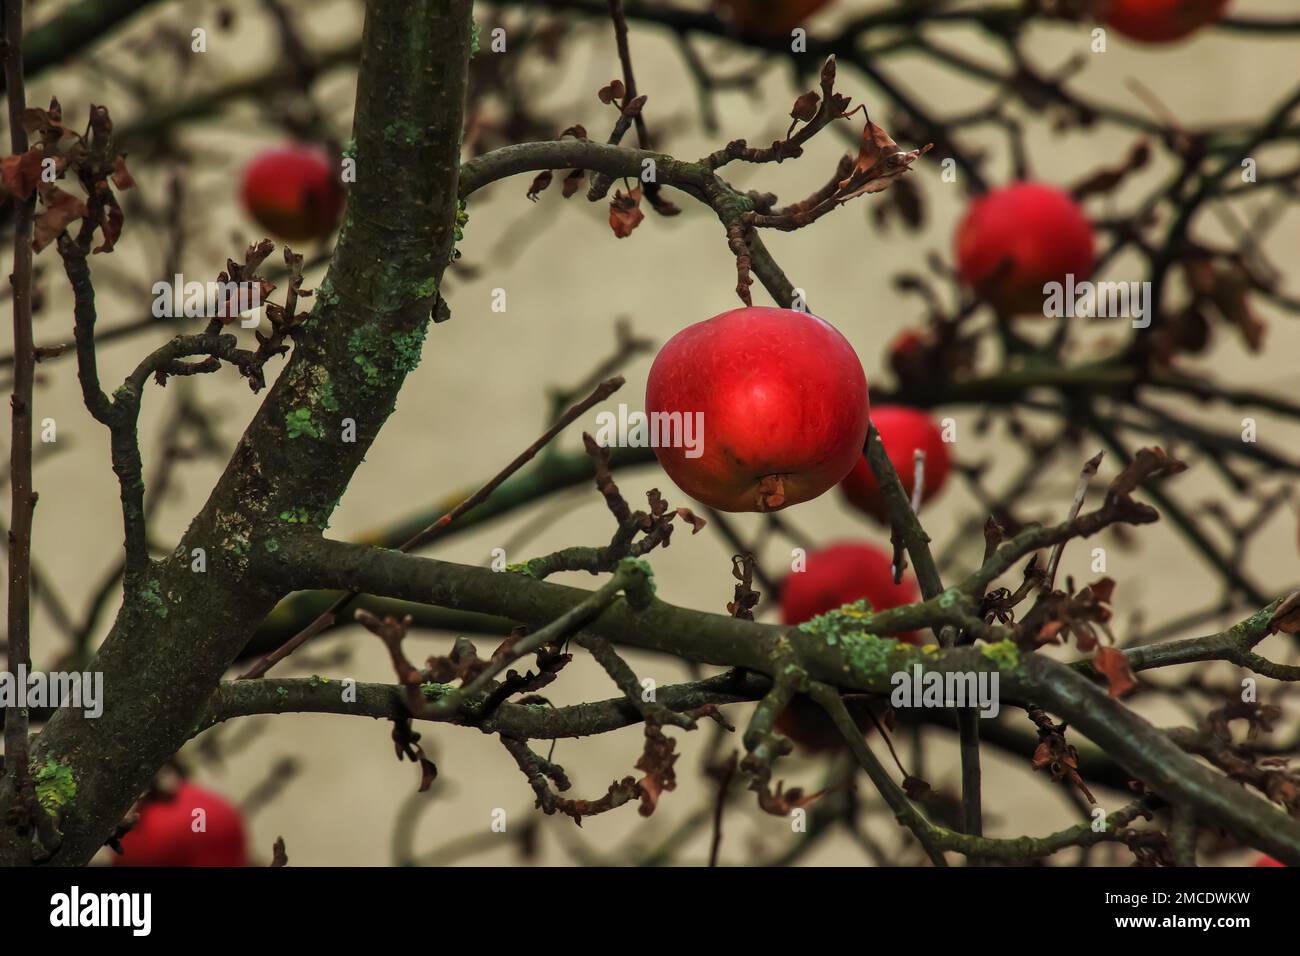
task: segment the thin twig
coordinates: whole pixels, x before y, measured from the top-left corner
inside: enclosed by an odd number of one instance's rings
[[[1085,500],[1089,484],[1097,473],[1105,452],[1099,452],[1085,463],[1080,473],[1067,521],[1075,521]],[[1067,540],[1057,543],[1051,554],[1043,587],[1045,594],[1052,591],[1056,575]]]
[[[709,862],[709,867],[716,867],[718,863],[723,833],[722,825],[725,808],[730,787],[738,766],[739,755],[737,751],[733,751],[723,767],[713,814],[713,832],[710,851]]]
[[[30,666],[30,582],[32,525],[37,496],[32,487],[32,410],[35,357],[31,311],[32,279],[32,229],[36,196],[23,200],[15,197],[14,253],[11,280],[15,367],[11,404],[12,426],[10,453],[11,504],[7,623],[8,668],[11,673]],[[22,0],[3,0],[3,56],[12,154],[20,156],[28,151],[28,138],[23,116],[26,108],[22,48],[23,31]],[[13,779],[24,824],[39,814],[28,760],[28,713],[15,702],[6,708],[5,736],[6,770]]]

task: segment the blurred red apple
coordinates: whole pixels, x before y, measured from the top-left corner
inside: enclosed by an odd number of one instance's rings
[[[742,35],[769,37],[789,34],[794,28],[805,25],[807,18],[829,4],[832,0],[716,0],[715,9],[719,17],[730,24]]]
[[[294,241],[326,238],[337,228],[344,204],[345,195],[336,170],[324,150],[306,145],[291,146],[259,153],[244,170],[241,195],[245,209],[260,225],[277,238]]]
[[[859,542],[841,542],[809,554],[803,571],[790,573],[782,586],[781,607],[783,624],[797,625],[846,604],[865,599],[878,611],[916,602],[921,595],[909,575],[898,585],[893,582],[891,553],[874,546]],[[796,695],[778,718],[775,728],[808,752],[818,753],[842,746],[843,737],[820,706],[804,695]],[[872,726],[872,703],[854,698],[845,704],[863,733]],[[919,645],[921,637],[913,632],[896,635],[899,640]],[[884,703],[875,703],[875,713],[885,711]]]
[[[140,807],[138,823],[119,841],[123,852],[114,856],[114,864],[121,866],[188,867],[240,867],[248,865],[245,833],[241,813],[222,796],[183,780],[172,795],[161,795],[147,799]]]
[[[1130,39],[1150,43],[1166,43],[1183,38],[1201,27],[1218,20],[1224,15],[1230,0],[1109,0],[1102,5],[1102,21]]]
[[[655,453],[665,471],[681,490],[698,501],[724,511],[772,511],[817,497],[841,480],[861,455],[868,423],[868,385],[857,355],[844,337],[826,321],[804,312],[764,307],[734,309],[681,330],[663,346],[650,369],[645,406],[652,420],[668,421],[664,414],[679,415],[686,429],[701,425],[703,440],[695,445],[660,437]]]
[[[1080,207],[1067,193],[1053,186],[1032,182],[1019,182],[979,196],[971,204],[956,233],[955,248],[958,271],[963,279],[979,296],[1007,315],[1043,314],[1046,282],[1065,282],[1068,274],[1077,282],[1088,279],[1095,265],[1093,228]]]
[[[944,486],[951,466],[947,443],[943,441],[940,428],[926,412],[906,406],[879,406],[872,410],[870,417],[879,432],[889,459],[897,472],[906,494],[911,498],[915,484],[915,451],[920,450],[925,453],[922,501],[928,500]],[[858,460],[853,469],[840,485],[846,498],[853,506],[884,524],[888,521],[879,487],[864,454]]]

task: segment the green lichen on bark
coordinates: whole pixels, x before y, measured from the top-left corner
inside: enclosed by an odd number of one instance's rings
[[[320,431],[312,420],[310,408],[295,408],[287,414],[285,420],[287,434],[289,439],[296,439],[302,436],[306,436],[318,440],[321,436]]]
[[[424,341],[427,330],[427,322],[408,331],[394,333],[392,337],[393,353],[393,371],[403,377],[418,366],[421,360]],[[432,288],[426,288],[426,283],[417,288],[421,298],[428,298],[437,294],[437,280],[430,279],[427,284]]]
[[[376,388],[381,383],[381,374],[378,362],[379,351],[382,346],[384,335],[377,325],[368,323],[354,330],[348,341],[348,349],[354,363],[358,368],[363,384],[369,388]]]
[[[385,126],[383,132],[383,138],[390,143],[406,146],[412,146],[420,142],[423,132],[418,125],[412,122],[399,119]]]
[[[334,393],[333,382],[327,379],[320,390],[320,406],[331,412],[337,412],[340,406]]]
[[[1009,639],[982,645],[980,649],[983,656],[1001,670],[1010,670],[1016,668],[1019,664],[1019,649],[1013,641]]]
[[[828,645],[837,645],[845,635],[861,635],[862,631],[862,622],[874,613],[872,605],[864,598],[812,618],[799,626],[800,631],[822,637]]]
[[[459,243],[464,239],[464,229],[467,224],[469,217],[466,204],[462,198],[458,202],[454,230],[453,247],[449,261],[454,261],[460,258]],[[434,293],[438,290],[435,282]]]
[[[37,800],[42,808],[48,815],[57,818],[65,807],[71,803],[77,792],[77,787],[72,768],[50,756],[33,768],[32,773]]]
[[[848,632],[840,636],[839,646],[845,665],[851,673],[861,680],[876,686],[888,684],[893,674],[905,671],[913,665],[924,660],[925,650],[892,638],[884,638],[869,634]]]
[[[168,611],[162,594],[160,582],[156,577],[144,583],[139,592],[140,601],[157,616],[164,619],[168,616]]]

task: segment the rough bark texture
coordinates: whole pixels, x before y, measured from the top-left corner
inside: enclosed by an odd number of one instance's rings
[[[170,558],[150,564],[142,586],[129,594],[91,669],[103,671],[106,701],[102,717],[91,721],[70,710],[60,710],[34,744],[33,767],[55,760],[70,767],[77,792],[58,823],[64,837],[48,863],[74,865],[86,862],[109,835],[160,765],[190,736],[226,668],[285,589],[249,572],[250,555],[276,551],[282,538],[322,528],[392,408],[406,374],[418,363],[440,277],[452,251],[470,30],[470,0],[372,0],[367,10],[354,125],[356,171],[343,230],[311,319],[297,340],[288,364],[249,425],[218,484]],[[32,850],[13,830],[0,831],[0,864],[25,862]],[[290,437],[285,418],[308,408],[316,435]],[[356,420],[356,442],[340,439],[344,418]],[[206,572],[191,571],[194,548],[206,550]],[[10,796],[0,792],[0,812]]]

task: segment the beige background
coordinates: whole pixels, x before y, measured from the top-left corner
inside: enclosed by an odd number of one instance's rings
[[[649,216],[630,238],[616,241],[605,223],[607,208],[547,192],[535,206],[524,199],[526,176],[475,195],[462,251],[467,266],[448,285],[454,321],[434,328],[399,406],[342,502],[330,533],[350,538],[490,476],[542,429],[544,388],[578,382],[612,347],[614,318],[627,315],[637,333],[663,341],[679,328],[734,306],[732,261],[713,214],[677,197],[686,211],[672,220]],[[299,769],[250,822],[256,852],[267,857],[274,836],[284,835],[294,864],[386,864],[397,810],[411,799],[419,773],[394,759],[387,724],[326,716],[278,716],[226,728],[232,752],[215,764],[191,748],[200,780],[242,800],[286,757]],[[877,230],[869,217],[872,198],[860,199],[802,233],[765,237],[789,276],[854,344],[871,379],[884,378],[883,347],[897,331],[922,319],[917,300],[896,295],[889,280],[897,271],[922,269],[928,252],[947,254],[963,195],[924,160],[913,174],[925,197],[927,222],[920,234]],[[1079,53],[1087,64],[1075,88],[1138,113],[1147,109],[1126,84],[1137,78],[1186,125],[1261,116],[1295,80],[1296,40],[1207,34],[1175,49],[1133,47],[1114,37],[1106,54],[1089,54],[1085,27],[1053,26],[1031,30],[1026,48],[1048,70]],[[36,554],[67,602],[79,609],[116,556],[120,538],[116,485],[108,466],[106,434],[81,408],[71,360],[42,365],[36,417],[56,419],[59,439],[37,470]],[[443,776],[421,804],[413,848],[420,854],[466,834],[484,841],[478,863],[512,863],[516,845],[488,831],[492,809],[506,809],[511,833],[524,825],[532,794],[501,746],[471,730],[432,728],[423,733]],[[693,158],[741,135],[761,144],[783,134],[795,90],[785,66],[772,65],[752,91],[719,94],[720,134],[701,135],[695,92],[670,36],[634,25],[632,47],[649,120],[668,151]],[[187,215],[186,277],[207,280],[257,231],[231,200],[242,162],[282,136],[241,103],[219,122],[189,127],[182,140],[200,156]],[[1137,613],[1153,625],[1212,603],[1219,592],[1202,564],[1167,525],[1141,531],[1137,551],[1108,547],[1116,591],[1117,634],[1126,638]],[[622,862],[628,845],[652,845],[713,798],[713,787],[696,773],[699,734],[682,742],[679,785],[648,821],[629,806],[575,828],[565,819],[544,820],[540,860],[565,863],[573,844]],[[485,564],[493,547],[508,547],[511,560],[608,537],[608,517],[597,495],[585,489],[453,539],[435,551],[446,560]],[[136,24],[136,37],[152,22],[209,29],[208,48],[187,75],[153,70],[149,84],[159,103],[263,67],[275,51],[255,4],[236,3],[237,29],[219,33],[212,4],[173,5]],[[526,73],[539,111],[603,136],[612,118],[593,93],[618,72],[608,24],[581,21],[559,65],[533,58]],[[989,750],[985,798],[991,835],[1041,833],[1077,820],[1075,809],[1039,775]],[[682,535],[653,561],[662,598],[682,605],[720,611],[730,596],[729,548],[712,533]],[[94,260],[103,328],[143,315],[164,249],[136,210],[119,253]],[[1228,330],[1219,330],[1214,351],[1189,364],[1256,387],[1295,392],[1298,324],[1261,306],[1270,323],[1265,354],[1250,357]],[[1136,137],[1112,126],[1061,135],[1030,119],[1029,156],[1038,176],[1065,185],[1124,156]],[[187,387],[211,407],[224,442],[236,440],[258,401],[232,373],[150,390],[142,430],[154,450],[162,411]],[[555,756],[571,773],[577,795],[593,797],[631,770],[640,748],[639,728],[561,744]],[[797,199],[825,181],[846,141],[826,132],[796,161],[776,167],[730,167],[734,183]],[[380,643],[351,627],[317,643],[305,660],[276,671],[381,680],[391,677]],[[958,112],[985,102],[988,89],[911,57],[891,57],[883,66],[936,113]],[[74,125],[90,101],[108,103],[120,125],[134,114],[122,88],[81,68],[41,74],[28,94],[36,104],[57,92]],[[780,852],[792,839],[787,821],[757,813],[745,799],[730,809],[723,860],[742,862]],[[1248,569],[1271,589],[1295,584],[1295,512],[1284,510],[1260,540]],[[150,530],[163,546],[175,542],[220,470],[210,461],[190,464]],[[791,522],[817,540],[880,536],[829,495],[789,512]],[[1023,456],[1000,427],[978,440],[971,411],[956,411],[960,460],[997,459],[997,474],[1011,474]],[[38,323],[38,341],[70,337],[70,308],[59,265],[49,251],[39,257],[49,298]],[[546,693],[558,704],[612,697],[612,686],[581,654]],[[1054,470],[1028,512],[1044,519],[1064,514],[1079,461],[1097,449],[1092,440]],[[305,22],[314,41],[330,45],[358,31],[358,3],[314,3]],[[955,480],[925,515],[941,546],[977,507],[967,489]],[[350,71],[340,71],[319,84],[319,100],[342,138],[350,125]],[[156,158],[140,151],[129,160],[143,201],[162,204],[167,172]],[[132,367],[147,344],[139,338],[101,350],[101,377],[111,384]],[[885,124],[892,111],[853,69],[844,67],[838,87]],[[1276,265],[1293,266],[1300,218],[1290,211],[1267,238]],[[1135,178],[1121,195],[1091,205],[1094,215],[1118,213],[1165,175],[1163,163]],[[1180,478],[1176,496],[1190,508],[1222,492],[1210,467]],[[656,468],[619,476],[629,500],[659,486],[674,504],[688,503]],[[1242,413],[1227,406],[1180,406],[1179,413],[1223,432],[1238,432]],[[927,754],[927,775],[935,786],[955,785],[954,748],[937,736]],[[979,35],[955,29],[942,39],[966,55],[994,63],[997,52]],[[665,683],[687,674],[672,660],[632,654],[637,673]],[[695,41],[709,63],[726,74],[753,61],[725,45]],[[93,55],[113,72],[139,68],[127,43],[115,38]],[[810,855],[807,862],[860,862],[861,851],[839,836]],[[43,612],[36,622],[35,655],[48,665],[62,641]],[[980,134],[965,139],[992,151],[991,180],[1009,175],[1004,138]],[[836,3],[812,22],[814,32],[876,5],[856,1]],[[823,771],[811,760],[791,760],[782,770],[791,783],[815,786]],[[649,358],[631,365],[620,400],[640,404]],[[1260,439],[1294,449],[1298,430],[1260,418]],[[1238,0],[1239,14],[1291,13],[1288,0]],[[419,656],[447,651],[452,635],[422,635],[412,643]],[[1063,571],[1088,580],[1087,548],[1067,549]],[[699,862],[707,852],[707,827],[688,844],[682,860]],[[1274,199],[1250,197],[1239,205],[1247,221]],[[1108,332],[1088,332],[1075,356],[1084,358]],[[508,312],[489,311],[493,288],[507,290]],[[1135,278],[1126,259],[1113,264],[1106,278]],[[977,558],[981,541],[962,542],[962,566]],[[1260,162],[1295,163],[1294,151],[1278,150]],[[789,554],[769,548],[767,566],[779,569]],[[1219,239],[1218,223],[1203,216],[1204,236]],[[737,524],[750,534],[758,522],[742,515]],[[1104,793],[1103,806],[1117,807],[1122,796]],[[347,664],[321,662],[345,651]],[[560,520],[539,525],[542,509]]]

